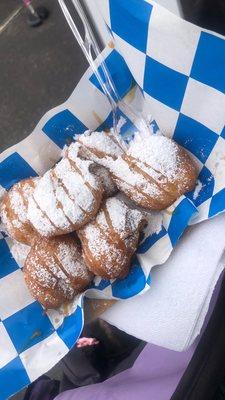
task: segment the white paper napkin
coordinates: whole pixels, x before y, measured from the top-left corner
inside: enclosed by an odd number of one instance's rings
[[[182,351],[188,348],[199,334],[206,315],[215,285],[225,265],[224,257],[222,257],[225,246],[225,213],[211,220],[206,221],[188,230],[166,263],[162,266],[154,268],[152,272],[152,286],[148,292],[141,296],[125,301],[120,301],[102,315],[105,320],[130,334],[153,344],[178,351]]]

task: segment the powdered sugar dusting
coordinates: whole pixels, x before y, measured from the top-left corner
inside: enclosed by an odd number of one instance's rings
[[[94,255],[97,260],[101,258],[102,252],[108,252],[108,244],[104,241],[100,231],[97,227],[92,224],[89,224],[84,227],[83,231],[88,242],[88,246]]]
[[[96,222],[105,230],[109,229],[108,228],[108,224],[106,220],[106,217],[104,212],[100,212],[100,210],[98,214],[97,213]]]
[[[66,300],[71,300],[74,296],[76,294],[86,287],[93,277],[86,267],[82,258],[80,249],[72,236],[67,235],[56,239],[40,240],[35,243],[27,257],[24,270],[27,283],[35,298],[45,305],[44,302],[46,300],[48,305],[55,307],[60,305]]]
[[[31,178],[27,180],[23,181],[22,180],[19,184],[23,193],[24,199],[26,200],[30,199],[29,198],[32,194],[37,183],[40,178],[38,177],[34,178]],[[32,184],[31,182],[32,180]]]
[[[144,231],[146,237],[150,236],[154,234],[158,234],[161,231],[163,222],[163,214],[160,212],[149,212],[151,213],[147,213],[146,216],[148,223]]]
[[[93,188],[98,189],[98,182],[95,178],[95,177],[90,171],[90,167],[92,166],[93,162],[89,160],[84,160],[78,157],[77,158],[78,148],[81,146],[77,143],[72,143],[69,147],[68,149],[67,158],[75,163],[77,167],[80,171],[84,182],[88,182]]]
[[[73,170],[68,160],[64,158],[55,168],[55,173],[58,178],[62,181],[64,186],[69,194],[70,198],[72,198],[75,203],[83,209],[87,211],[90,211],[92,207],[94,197],[91,191],[84,183],[84,181],[81,175]]]
[[[26,282],[30,284],[28,286],[31,293],[32,295],[40,301],[44,301],[46,303],[54,305],[58,304],[58,299],[50,293],[44,288],[41,287],[36,281],[30,280]]]
[[[28,217],[33,225],[42,236],[49,236],[63,232],[69,232],[74,230],[74,225],[80,225],[87,216],[86,212],[91,212],[95,204],[95,192],[100,191],[101,187],[98,180],[89,170],[91,162],[77,158],[76,159],[77,149],[71,145],[66,152],[66,158],[62,159],[52,170],[46,172],[42,178],[38,181],[32,197],[29,198]]]
[[[57,282],[57,278],[55,277],[42,265],[38,256],[34,256],[30,259],[29,266],[29,273],[31,278],[36,281],[44,288],[46,288],[55,289]]]
[[[85,243],[95,260],[97,260],[111,276],[115,275],[115,268],[119,271],[123,269],[123,265],[127,265],[128,260],[126,258],[127,254],[123,246],[127,247],[127,252],[134,251],[136,247],[139,234],[139,230],[143,219],[143,215],[140,211],[131,209],[122,201],[117,198],[108,198],[105,204],[96,217],[96,222],[94,221],[85,226],[80,232],[81,241],[85,239]],[[121,239],[118,243],[118,235]]]
[[[88,280],[90,278],[90,274],[85,265],[81,257],[81,255],[79,251],[73,246],[65,243],[60,243],[58,247],[58,251],[57,254],[59,259],[62,264],[64,269],[67,273],[73,277],[77,277]]]
[[[33,195],[34,199],[38,205],[41,210],[45,212],[48,217],[58,229],[66,229],[69,227],[69,223],[65,216],[65,215],[62,209],[58,207],[56,198],[54,190],[53,182],[51,178],[51,171],[48,171],[40,180],[37,185]]]
[[[193,199],[196,200],[199,194],[202,189],[203,186],[201,181],[199,180],[197,180],[197,184],[195,190],[194,189]]]
[[[33,268],[30,272],[30,278],[35,281],[39,283],[37,284],[43,289],[54,291],[57,295],[60,291],[66,299],[70,299],[73,297],[74,291],[68,279],[56,278],[46,269],[41,265],[39,265],[38,269]]]
[[[28,198],[32,193],[34,189],[34,185],[37,179],[31,178],[33,179],[22,180],[21,182],[17,183],[7,192],[6,192],[1,204],[0,210],[1,216],[2,221],[4,225],[4,230],[8,232],[10,236],[18,240],[22,240],[23,236],[30,235],[31,229],[28,219],[27,214],[28,202]]]
[[[23,201],[23,199],[21,195],[17,190],[12,190],[14,191],[9,192],[9,197],[11,206],[15,214],[17,214],[21,222],[26,222],[27,218],[27,211]]]
[[[164,175],[169,179],[174,179],[178,172],[178,147],[176,143],[170,139],[164,136],[159,134],[155,135],[136,134],[133,141],[132,141],[129,149],[128,154],[137,159],[149,165],[157,171]]]
[[[74,289],[69,283],[69,281],[67,281],[60,279],[58,282],[58,286],[59,290],[61,290],[66,297],[66,298],[70,300],[71,299],[73,298],[74,294]]]
[[[74,225],[82,222],[84,215],[83,211],[81,209],[78,204],[68,196],[63,187],[57,185],[55,191],[56,189],[55,194],[58,201],[62,204],[63,210],[66,216]]]
[[[103,254],[105,254],[110,255],[109,251],[110,251],[108,242],[107,241],[102,234],[98,227],[95,226],[91,224],[89,224],[84,228],[84,232],[87,242],[88,242],[88,246],[91,252],[94,256],[96,260],[100,260]]]
[[[117,129],[120,134],[122,128],[126,123],[127,122],[125,118],[122,116],[121,115],[117,123]]]
[[[144,176],[139,173],[138,172],[131,169],[128,164],[123,158],[119,157],[114,163],[111,163],[110,168],[115,177],[120,179],[120,182],[117,182],[117,184],[121,190],[126,189],[128,184],[132,187],[140,188],[141,190],[147,194],[151,195],[152,197],[157,198],[161,195],[161,191],[157,185],[152,181],[152,182],[147,181],[144,177]]]
[[[116,134],[112,131],[108,132],[91,132],[89,131],[84,134],[77,137],[78,142],[79,140],[80,148],[79,153],[81,156],[83,158],[91,160],[104,167],[108,168],[111,162],[126,151],[127,147],[125,143],[120,136]]]
[[[107,200],[106,205],[114,230],[119,234],[121,238],[123,238],[133,232],[137,230],[139,226],[143,219],[143,213],[138,210],[132,209],[127,206],[124,202],[115,197]]]
[[[53,286],[45,286],[55,288],[54,281],[58,285],[66,297],[71,295],[73,293],[73,289],[71,285],[70,281],[60,267],[60,266],[52,255],[44,249],[39,249],[38,256],[32,261],[35,262],[35,270],[39,283],[43,286],[42,278],[46,285],[51,285]],[[41,260],[38,262],[40,256]]]
[[[57,261],[54,257],[54,251],[52,250],[50,251],[45,248],[40,248],[40,245],[38,248],[38,252],[37,257],[40,257],[40,264],[38,265],[45,265],[52,274],[58,279],[67,279],[67,277],[63,271],[61,270],[60,266],[57,262]]]
[[[118,247],[114,242],[109,244],[107,236],[104,236],[101,232],[96,226],[90,224],[85,227],[85,232],[84,230],[85,237],[87,241],[89,250],[90,250],[96,260],[100,262],[104,257],[104,267],[108,273],[112,272],[116,268],[117,264],[121,264],[124,257],[124,253]]]
[[[100,132],[92,132],[90,133],[89,131],[78,137],[80,143],[81,143],[90,148],[93,148],[111,157],[118,157],[122,152],[120,145],[121,139],[114,134],[115,140],[115,141],[111,139],[109,135],[105,132],[104,131]],[[118,144],[115,142],[118,141]]]
[[[116,198],[110,198],[106,203],[106,207],[111,219],[112,225],[114,229],[118,234],[122,234],[122,233],[126,228],[127,213],[128,209],[126,205],[121,201]]]
[[[20,220],[16,219],[12,220],[11,221],[11,222],[14,228],[19,229],[23,228],[23,224]]]
[[[29,180],[27,181],[22,181],[14,185],[8,193],[9,198],[10,206],[16,216],[18,216],[17,220],[13,221],[12,220],[13,224],[16,228],[21,228],[22,224],[27,222],[27,201],[29,197],[30,196],[31,196],[34,190],[33,186],[30,182]],[[32,179],[32,182],[35,183],[37,179]]]
[[[9,223],[6,210],[6,206],[3,202],[1,205],[0,211],[1,223],[1,230],[7,233],[8,235],[8,221]]]
[[[129,231],[134,231],[138,230],[139,225],[143,222],[143,219],[146,219],[146,215],[142,212],[136,209],[134,209],[130,211],[129,216]]]
[[[37,205],[33,198],[34,197],[30,197],[28,203],[28,211],[27,215],[29,220],[37,231],[42,235],[45,236],[53,234],[55,230],[54,226],[51,224]]]

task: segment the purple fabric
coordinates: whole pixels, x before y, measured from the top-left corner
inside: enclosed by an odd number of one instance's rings
[[[64,392],[56,397],[55,400],[136,400],[140,398],[142,400],[169,400],[173,394],[191,359],[198,344],[199,338],[186,352],[177,352],[156,346],[148,343],[135,362],[133,367],[101,383],[83,387]],[[202,329],[201,334],[203,333],[213,310],[219,293],[223,275],[222,273],[216,285],[210,304],[209,310]]]
[[[137,359],[133,367],[109,379],[102,383],[88,386],[65,392],[57,396],[55,400],[107,400],[135,400],[139,399],[146,400],[152,399],[157,400],[168,400],[172,395],[183,373],[193,354],[195,346],[193,346],[185,352],[179,353],[174,351],[163,349],[154,345],[148,344],[144,349]]]

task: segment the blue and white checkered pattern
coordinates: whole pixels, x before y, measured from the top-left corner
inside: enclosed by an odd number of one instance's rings
[[[189,196],[198,208],[199,214],[193,219],[194,223],[215,215],[225,209],[225,176],[224,172],[225,136],[225,76],[224,72],[225,62],[225,42],[223,37],[206,31],[179,18],[162,7],[157,5],[152,1],[128,0],[97,0],[103,12],[105,20],[112,32],[117,49],[126,61],[135,80],[143,91],[146,101],[145,108],[152,113],[162,131],[167,135],[172,137],[194,155],[201,171],[199,179],[203,187],[196,198]]]
[[[112,282],[98,278],[87,292],[88,296],[125,299],[147,290],[151,282],[150,271],[153,266],[165,262],[191,219],[195,223],[213,216],[224,210],[225,206],[225,113],[225,40],[218,35],[207,32],[182,20],[150,1],[136,0],[97,0],[115,40],[116,49],[112,50],[111,46],[105,50],[104,56],[121,97],[125,97],[133,106],[141,105],[144,111],[153,115],[162,131],[167,135],[172,137],[193,155],[199,168],[199,193],[191,193],[181,198],[171,207],[162,213],[162,229],[157,233],[146,236],[140,245],[129,275],[125,279]],[[0,400],[5,399],[31,382],[58,362],[74,344],[82,329],[83,323],[82,297],[75,300],[71,307],[69,316],[63,318],[63,310],[44,313],[42,308],[30,295],[25,285],[21,269],[14,259],[10,251],[11,241],[4,233],[0,233]],[[101,129],[112,125],[112,117],[108,103],[97,82],[95,76],[88,70],[68,100],[63,104],[47,113],[41,120],[31,135],[21,143],[4,152],[0,157],[0,195],[21,179],[43,173],[59,159],[61,150],[77,133],[81,134],[87,129]],[[128,117],[126,123],[122,128],[121,134],[126,135],[133,127]]]

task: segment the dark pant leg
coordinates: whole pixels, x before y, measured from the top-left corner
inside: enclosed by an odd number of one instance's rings
[[[110,377],[126,369],[131,367],[143,348],[145,343],[125,333],[101,320],[98,319],[85,327],[82,336],[90,337],[94,337],[100,341],[99,345],[80,348],[74,347],[62,361],[61,363],[63,371],[63,378],[60,385],[60,392],[77,387],[91,384],[101,382]]]
[[[223,399],[223,384],[225,376],[225,275],[224,275],[218,299],[212,315],[204,333],[192,358],[171,400],[219,400]]]

